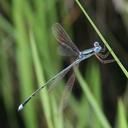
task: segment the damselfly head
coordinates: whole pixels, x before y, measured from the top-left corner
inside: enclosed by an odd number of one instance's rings
[[[96,47],[100,46],[99,43],[100,42],[94,42],[94,47]]]
[[[102,48],[99,44],[99,42],[94,42],[94,51],[95,53],[99,53],[100,52]]]

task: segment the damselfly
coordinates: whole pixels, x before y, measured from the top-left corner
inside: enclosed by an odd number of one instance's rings
[[[57,80],[61,80],[72,67],[79,65],[80,62],[92,56],[93,55],[95,55],[101,63],[110,63],[114,61],[113,59],[105,59],[109,56],[109,52],[105,53],[107,54],[102,54],[105,52],[105,48],[102,48],[98,42],[94,42],[94,46],[93,47],[83,51],[79,51],[79,50],[68,35],[65,31],[63,27],[58,23],[57,23],[53,25],[52,30],[55,37],[60,44],[60,49],[62,54],[66,56],[75,57],[76,59],[73,63],[61,71],[53,77],[46,82],[45,84],[40,87],[34,92],[26,99],[25,99],[23,103],[19,105],[18,111],[22,110],[27,103],[36,95],[46,86],[53,86],[54,82],[55,84]],[[75,78],[74,74],[72,74],[69,79],[67,83],[66,90],[68,90],[68,91],[72,89]]]

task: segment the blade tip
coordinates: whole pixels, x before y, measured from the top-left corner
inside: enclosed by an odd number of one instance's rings
[[[19,105],[18,110],[19,111],[20,111],[25,107],[22,105],[23,104]]]

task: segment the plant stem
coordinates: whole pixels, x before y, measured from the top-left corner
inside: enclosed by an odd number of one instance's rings
[[[101,33],[92,20],[87,13],[78,0],[76,0],[77,3],[84,14],[88,20],[89,22],[92,26],[96,32],[99,36],[100,38],[103,42],[113,57],[123,72],[128,79],[128,72],[123,65],[114,52],[105,39]]]

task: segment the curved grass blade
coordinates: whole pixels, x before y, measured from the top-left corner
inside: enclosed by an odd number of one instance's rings
[[[76,2],[86,17],[94,29],[101,39],[105,45],[108,49],[111,54],[121,69],[127,78],[128,78],[128,72],[121,62],[116,55],[112,49],[109,45],[108,43],[103,36],[99,30],[94,23],[85,10],[80,3],[79,0],[76,0]]]

